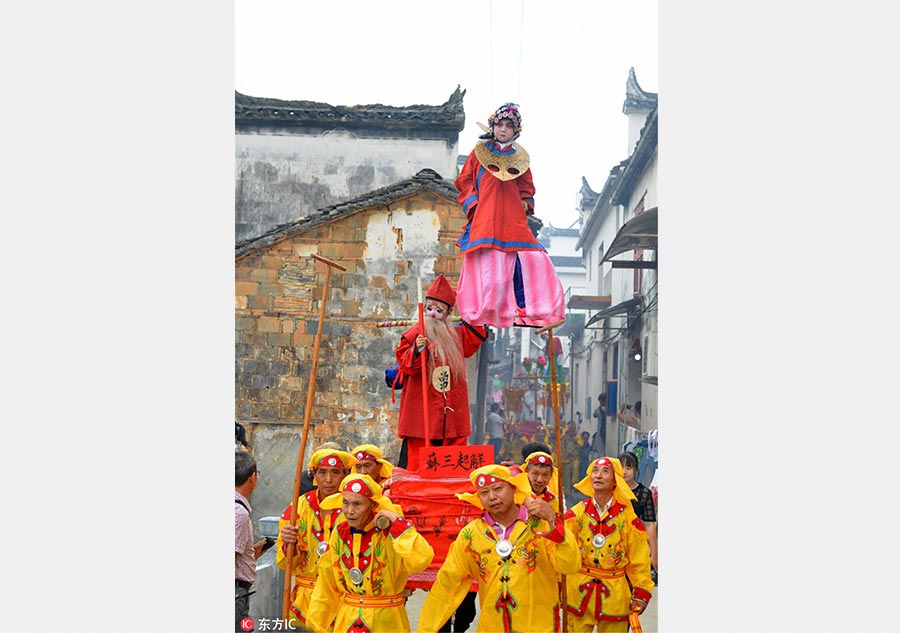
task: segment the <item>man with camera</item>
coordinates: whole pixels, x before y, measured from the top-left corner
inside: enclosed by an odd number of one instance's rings
[[[254,544],[249,499],[258,482],[259,474],[254,457],[247,451],[235,451],[235,514],[234,518],[235,532],[235,631],[253,630],[243,628],[240,622],[249,616],[249,598],[252,593],[250,589],[256,578],[256,561],[261,554],[266,543],[266,538]]]

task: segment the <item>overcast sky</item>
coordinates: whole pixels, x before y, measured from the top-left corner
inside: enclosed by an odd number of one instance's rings
[[[524,0],[458,0],[454,2],[426,2],[418,1],[313,3],[294,0],[236,0],[235,89],[251,96],[324,102],[332,105],[381,104],[396,106],[444,103],[459,84],[465,91],[466,128],[460,133],[459,153],[468,154],[480,132],[475,122],[486,123],[487,116],[505,101],[520,103],[524,129],[519,141],[530,153],[536,188],[536,215],[548,224],[564,228],[576,221],[575,203],[582,176],[599,192],[611,167],[628,156],[627,123],[622,110],[629,67],[634,67],[642,89],[657,93],[658,32],[656,0],[549,2]]]

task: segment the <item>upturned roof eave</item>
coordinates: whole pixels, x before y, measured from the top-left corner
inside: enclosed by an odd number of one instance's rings
[[[648,115],[635,148],[612,194],[612,203],[618,205],[625,204],[638,179],[648,163],[658,143],[658,105],[654,107]]]
[[[600,209],[604,204],[603,200],[608,200],[615,184],[620,176],[621,171],[627,166],[628,160],[626,159],[611,169],[603,188],[597,196],[585,223],[575,247],[576,250],[582,248],[590,235],[592,234],[594,226],[600,219]]]
[[[622,111],[626,115],[636,111],[652,109],[658,103],[658,94],[646,91],[642,89],[637,80],[635,70],[631,66],[626,83],[626,98],[623,104]]]

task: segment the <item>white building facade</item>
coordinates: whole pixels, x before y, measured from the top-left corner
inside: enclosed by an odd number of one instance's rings
[[[632,68],[626,86],[626,98],[623,110],[628,118],[628,158],[612,168],[600,193],[593,191],[585,179],[578,197],[583,227],[576,246],[581,250],[586,272],[585,296],[571,302],[570,309],[581,309],[585,315],[584,331],[570,335],[573,342],[571,355],[574,403],[585,430],[601,430],[602,445],[597,448],[606,454],[617,455],[625,443],[638,439],[657,427],[657,228],[658,207],[656,184],[657,162],[657,95],[640,89]],[[598,407],[600,394],[606,394],[606,416],[601,419],[593,415]],[[641,402],[641,416],[634,414],[636,402]],[[620,417],[616,415],[622,405],[628,407]]]

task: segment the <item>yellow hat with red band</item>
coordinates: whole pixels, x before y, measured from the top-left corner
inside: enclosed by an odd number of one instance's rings
[[[559,477],[558,470],[553,464],[553,460],[552,456],[545,452],[541,451],[536,451],[531,453],[526,457],[524,462],[521,467],[522,471],[526,471],[528,467],[533,465],[538,466],[550,466],[552,469],[552,475],[547,487],[554,493],[558,495],[559,486],[558,481]]]
[[[365,444],[355,447],[351,452],[357,463],[364,461],[375,461],[381,465],[381,477],[386,478],[390,477],[394,467],[391,463],[383,459],[383,453],[379,448],[371,444]]]
[[[526,457],[524,462],[521,467],[524,471],[529,465],[548,466],[553,467],[553,460],[552,456],[545,452],[541,451],[536,451],[531,453]]]
[[[313,453],[308,464],[309,469],[313,471],[320,467],[332,467],[348,469],[355,465],[357,460],[351,455],[345,451],[330,449],[319,449]]]
[[[376,512],[382,509],[401,514],[403,509],[398,505],[392,503],[383,493],[382,487],[368,475],[355,473],[347,476],[342,480],[338,492],[327,497],[320,502],[320,507],[324,509],[336,509],[342,507],[343,493],[347,492],[359,494],[372,500],[377,506]]]
[[[525,471],[513,476],[508,467],[495,464],[490,464],[470,472],[469,477],[475,489],[475,493],[456,493],[455,496],[461,500],[468,502],[483,510],[484,509],[477,492],[482,488],[498,482],[505,482],[514,487],[514,502],[519,505],[527,498],[531,496],[531,487]]]
[[[636,498],[635,494],[630,489],[624,479],[623,470],[621,463],[617,458],[602,457],[592,461],[588,466],[586,470],[586,476],[573,486],[578,490],[590,498],[594,495],[594,490],[591,481],[591,473],[595,465],[606,466],[613,470],[615,477],[615,487],[613,491],[613,495],[619,502],[624,504]]]

